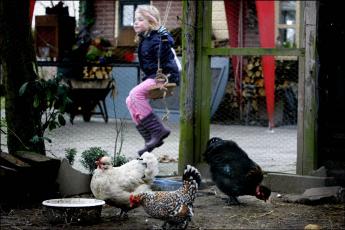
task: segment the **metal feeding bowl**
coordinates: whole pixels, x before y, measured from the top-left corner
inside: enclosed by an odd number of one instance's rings
[[[182,182],[179,178],[179,181],[163,178],[155,178],[154,182],[153,180],[152,190],[161,191],[173,191],[179,189],[181,186],[182,188]]]
[[[101,216],[102,206],[106,203],[102,200],[86,198],[63,198],[61,199],[52,199],[43,201],[42,203],[44,207],[44,212],[48,220],[52,224],[94,224],[100,221]]]

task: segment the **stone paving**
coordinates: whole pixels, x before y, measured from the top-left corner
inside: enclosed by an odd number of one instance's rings
[[[215,136],[236,141],[248,154],[251,158],[255,161],[266,171],[290,173],[295,173],[296,169],[297,147],[297,128],[293,126],[277,127],[273,131],[269,131],[266,127],[230,125],[217,125],[211,124],[210,137]],[[119,126],[120,122],[116,123],[114,119],[110,119],[108,123],[105,123],[102,118],[92,117],[90,122],[84,122],[80,117],[76,117],[73,125],[69,123],[65,126],[46,134],[52,139],[52,143],[46,143],[46,147],[49,156],[64,157],[66,148],[76,148],[78,152],[75,163],[73,167],[81,171],[85,171],[79,160],[81,152],[91,147],[100,147],[112,155],[114,151],[116,131],[116,125]],[[138,149],[144,147],[144,141],[136,130],[133,122],[125,119],[124,123],[126,127],[124,132],[123,143],[121,153],[128,158],[136,158]],[[179,126],[175,123],[167,122],[166,124],[172,131],[170,136],[165,141],[163,145],[152,152],[158,157],[166,156],[173,160],[178,160],[179,136]],[[161,174],[166,175],[173,175],[177,170],[177,162],[161,163]]]
[[[257,126],[225,125],[220,125],[212,124],[210,130],[210,137],[216,136],[225,139],[231,139],[237,142],[241,148],[243,148],[253,160],[257,162],[265,171],[289,173],[296,174],[297,146],[297,126],[286,126],[276,127],[273,131],[269,131],[267,127]],[[112,155],[114,151],[116,131],[116,126],[119,126],[120,121],[111,118],[107,124],[100,116],[92,116],[91,122],[84,122],[79,115],[74,120],[73,126],[69,121],[65,126],[46,133],[47,137],[51,138],[52,143],[46,142],[47,155],[54,156],[61,158],[64,157],[66,148],[76,148],[78,153],[73,167],[83,172],[86,172],[79,160],[82,152],[91,147],[100,147]],[[125,127],[122,147],[121,152],[128,158],[136,158],[138,149],[144,147],[144,142],[142,138],[136,130],[133,122],[129,120],[124,120]],[[152,152],[158,157],[169,156],[167,157],[175,161],[178,159],[179,137],[179,124],[167,120],[165,123],[172,131],[169,137],[164,140],[165,144]],[[166,175],[174,175],[177,171],[177,162],[160,163],[161,174]],[[7,152],[6,143],[6,136],[1,133],[1,149]],[[0,116],[4,117],[3,109]]]

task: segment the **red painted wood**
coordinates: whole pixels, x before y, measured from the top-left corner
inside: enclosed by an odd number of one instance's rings
[[[266,48],[275,48],[274,27],[274,1],[268,1],[256,0],[257,13],[258,17],[259,33],[261,47]],[[274,127],[274,92],[275,70],[275,63],[274,56],[262,56],[262,62],[264,78],[265,85],[267,110],[269,122],[269,129]]]
[[[34,12],[35,0],[30,0],[30,12],[29,10],[30,14],[29,12],[29,17],[30,23],[32,21],[33,13]]]
[[[240,9],[240,1],[226,0],[224,0],[225,9],[227,21],[228,33],[229,33],[230,47],[239,47],[238,35],[239,31],[239,13],[238,13]],[[240,88],[241,90],[241,75],[239,65],[239,57],[237,56],[231,56],[231,61],[234,73],[235,81],[235,85],[238,95],[241,95]]]

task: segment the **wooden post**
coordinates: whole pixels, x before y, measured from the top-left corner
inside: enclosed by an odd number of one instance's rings
[[[316,168],[317,164],[317,151],[316,144],[317,146],[316,133],[317,129],[316,125],[317,113],[316,88],[317,77],[316,62],[316,22],[317,2],[313,1],[301,2],[301,23],[301,37],[300,42],[301,48],[305,48],[305,57],[299,57],[299,88],[298,117],[298,127],[297,150],[297,174],[306,175]]]
[[[182,64],[183,68],[180,92],[180,129],[179,162],[179,173],[181,175],[186,164],[190,164],[195,165],[202,162],[202,154],[206,146],[206,143],[209,137],[210,113],[211,82],[210,65],[209,57],[206,52],[206,48],[209,48],[211,43],[211,25],[212,1],[198,1],[188,0],[183,2],[183,12],[182,27],[183,35],[182,43],[183,53]]]
[[[182,35],[183,33],[182,42],[182,74],[180,90],[180,133],[179,156],[178,173],[182,174],[185,164],[193,162],[194,156],[194,129],[193,131],[194,123],[194,106],[194,83],[195,73],[194,69],[195,65],[195,33],[194,26],[196,23],[196,1],[188,0],[183,2]]]
[[[210,56],[206,52],[206,48],[211,48],[212,24],[212,1],[198,1],[197,28],[196,59],[195,86],[196,88],[195,103],[195,147],[194,162],[196,166],[203,162],[203,154],[206,148],[206,144],[209,138],[211,113],[211,92],[212,80],[210,60]]]

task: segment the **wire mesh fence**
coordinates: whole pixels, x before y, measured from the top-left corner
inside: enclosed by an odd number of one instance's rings
[[[256,161],[267,171],[274,171],[295,173],[296,168],[297,148],[298,68],[298,57],[290,57],[278,56],[274,57],[274,85],[270,89],[273,94],[267,95],[267,85],[265,81],[264,67],[261,56],[232,56],[230,57],[211,57],[212,96],[211,100],[210,135],[234,140]],[[48,153],[62,158],[67,148],[76,148],[80,158],[81,152],[91,147],[101,147],[111,154],[118,151],[130,158],[137,158],[137,151],[144,146],[144,141],[136,129],[134,124],[131,120],[125,101],[130,90],[140,82],[138,66],[119,66],[111,66],[111,71],[107,73],[107,79],[113,79],[115,87],[114,97],[110,91],[104,99],[105,107],[104,113],[110,118],[106,121],[100,114],[102,106],[96,103],[92,109],[92,114],[89,120],[79,114],[75,116],[73,123],[68,123],[63,127],[46,133],[53,143],[45,143]],[[213,1],[213,47],[260,47],[257,11],[255,1]],[[169,111],[169,120],[164,122],[172,131],[169,137],[165,139],[162,146],[153,151],[156,155],[175,162],[172,171],[177,170],[176,161],[178,157],[180,132],[179,121],[179,87],[176,87],[174,95],[164,100],[151,101],[154,111],[161,117]],[[297,31],[289,27],[281,26],[276,46],[289,48],[297,46]],[[281,2],[274,3],[280,4],[283,20],[277,20],[280,24],[285,21],[292,21],[293,25],[297,24],[296,20],[297,12],[293,15],[290,11],[292,6]],[[53,76],[57,72],[55,68],[43,68],[47,75]],[[118,125],[123,125],[123,136],[119,138]],[[124,56],[126,49],[118,50],[119,56]],[[228,21],[227,26],[220,26],[219,21]],[[273,120],[273,126],[269,128],[270,116]],[[80,164],[76,160],[76,167],[83,170]],[[3,145],[6,137],[2,134],[1,139]],[[0,116],[5,116],[3,107]],[[176,36],[181,37],[181,30]],[[267,109],[273,107],[273,112]],[[128,53],[133,54],[132,48]],[[180,50],[181,46],[174,49]],[[65,119],[70,119],[68,114]]]
[[[216,111],[211,118],[211,136],[220,135],[220,137],[227,139],[231,139],[235,141],[266,170],[284,172],[295,173],[295,168],[297,153],[297,120],[298,70],[297,60],[288,61],[276,60],[274,96],[274,127],[269,129],[269,117],[267,111],[267,100],[264,79],[262,72],[261,58],[258,56],[240,57],[243,61],[243,71],[240,77],[240,84],[235,83],[237,82],[232,70],[229,78],[221,102]]]
[[[297,119],[298,97],[298,56],[273,56],[269,57],[256,55],[248,56],[229,56],[230,64],[229,77],[226,83],[225,91],[215,113],[211,116],[211,136],[220,134],[222,138],[233,139],[254,159],[266,170],[295,173],[297,153]],[[213,37],[213,47],[218,48],[226,47],[235,48],[240,47],[249,50],[253,47],[259,47],[269,40],[269,47],[284,48],[298,48],[299,28],[299,3],[292,1],[279,1],[267,3],[271,8],[263,11],[259,1],[232,1],[216,2],[212,3],[213,11],[212,19]],[[220,21],[227,21],[226,27],[219,27]],[[218,132],[221,126],[224,132]],[[267,65],[267,58],[271,58]],[[263,27],[263,21],[267,23]]]
[[[297,146],[297,82],[298,71],[296,61],[276,61],[275,110],[274,116],[275,126],[271,131],[268,127],[268,119],[266,107],[266,100],[262,74],[258,74],[261,66],[260,57],[252,56],[245,62],[241,88],[236,88],[235,79],[231,66],[231,58],[224,57],[212,58],[212,99],[210,135],[234,140],[256,161],[266,170],[295,173],[295,169]],[[137,67],[114,67],[111,75],[115,82],[115,91],[114,98],[110,92],[105,99],[109,119],[107,123],[99,113],[91,116],[90,121],[84,121],[84,117],[80,114],[75,116],[73,123],[69,122],[64,127],[45,133],[53,142],[46,142],[46,147],[49,155],[63,157],[67,148],[77,148],[77,159],[82,152],[92,147],[100,147],[112,155],[119,151],[129,158],[137,158],[137,151],[144,146],[144,140],[137,131],[126,106],[125,100],[129,92],[137,83]],[[166,104],[169,111],[169,119],[163,123],[173,131],[162,146],[154,150],[155,154],[160,157],[168,156],[169,159],[177,160],[179,145],[179,86],[172,97],[166,98],[166,101],[160,100],[150,101],[156,113],[161,117],[166,113]],[[117,128],[123,124],[122,138]],[[74,166],[84,171],[78,160]],[[100,112],[97,104],[92,112]],[[49,74],[55,74],[54,70],[49,69]],[[173,171],[178,169],[175,163]],[[68,121],[71,115],[66,115]]]
[[[237,83],[234,75],[229,77],[221,104],[212,118],[212,121],[216,123],[242,125],[253,125],[268,126],[268,119],[266,107],[266,95],[264,79],[261,62],[259,56],[250,56],[241,58],[244,60],[243,69],[239,84]],[[296,127],[297,123],[297,108],[298,86],[298,60],[276,60],[275,65],[275,75],[274,98],[275,101],[274,122],[275,127],[291,125]]]

